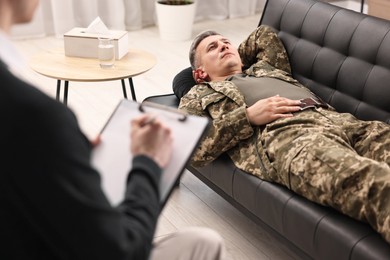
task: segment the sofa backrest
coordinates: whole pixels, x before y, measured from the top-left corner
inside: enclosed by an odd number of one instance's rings
[[[289,57],[294,77],[339,111],[351,113],[363,120],[380,120],[390,124],[390,21],[372,17],[316,0],[268,0],[265,6],[262,18],[259,23],[271,26],[277,31],[287,50]]]

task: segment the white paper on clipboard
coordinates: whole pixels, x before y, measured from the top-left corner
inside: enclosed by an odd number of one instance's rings
[[[121,101],[114,111],[101,133],[101,143],[94,150],[92,156],[92,163],[102,176],[102,183],[103,189],[111,203],[115,205],[119,203],[124,197],[127,176],[131,168],[132,156],[130,149],[130,120],[144,113],[150,113],[157,116],[157,118],[171,128],[173,139],[173,151],[171,160],[169,164],[163,172],[160,184],[160,190],[161,204],[164,205],[169,196],[171,191],[184,169],[192,154],[209,125],[209,118],[190,115],[185,115],[172,108],[145,102],[141,104],[134,101],[130,101],[126,99]]]

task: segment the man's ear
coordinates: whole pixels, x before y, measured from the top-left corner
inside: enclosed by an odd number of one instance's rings
[[[202,68],[198,68],[194,70],[193,71],[193,76],[196,82],[199,83],[206,81],[207,77],[208,79],[208,75]]]

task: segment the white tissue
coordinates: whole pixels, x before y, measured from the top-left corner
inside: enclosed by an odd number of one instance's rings
[[[100,18],[101,17],[96,17],[94,21],[92,21],[90,25],[86,28],[85,32],[88,33],[93,33],[98,34],[109,35],[110,33],[109,29],[107,27]]]

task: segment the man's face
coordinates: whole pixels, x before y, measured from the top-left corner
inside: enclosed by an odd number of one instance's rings
[[[13,21],[15,24],[22,23],[26,23],[31,21],[34,15],[36,8],[39,4],[39,0],[11,0],[13,1],[9,1],[13,10]]]
[[[233,47],[230,41],[224,37],[220,35],[213,35],[208,37],[201,41],[197,48],[197,55],[199,63],[199,68],[208,74],[210,80],[220,77],[230,76],[232,72],[241,71],[242,65],[241,59],[238,52],[237,48]]]

